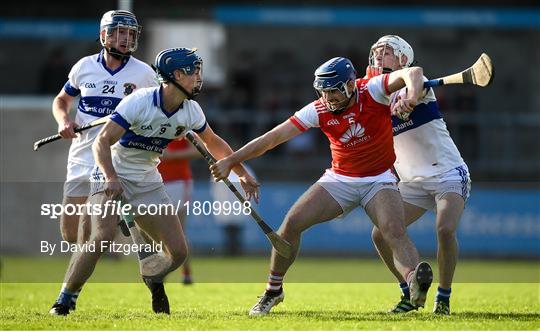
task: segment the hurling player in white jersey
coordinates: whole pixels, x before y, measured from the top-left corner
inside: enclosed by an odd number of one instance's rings
[[[436,214],[436,225],[438,245],[437,257],[439,269],[439,283],[433,313],[445,315],[450,314],[450,297],[452,281],[458,257],[458,244],[456,236],[456,230],[470,190],[470,181],[468,169],[449,133],[440,112],[434,92],[431,87],[409,115],[401,109],[401,99],[405,93],[405,89],[394,95],[392,123],[393,121],[394,143],[396,155],[395,169],[400,178],[399,189],[404,202],[405,221],[408,226],[418,219],[428,210],[434,210]],[[414,60],[413,48],[400,36],[388,35],[382,37],[372,46],[369,57],[369,66],[367,70],[367,78],[411,66]],[[402,292],[402,299],[390,313],[401,313],[417,309],[410,303],[408,285],[395,268],[392,258],[392,253],[378,228],[374,227],[372,234],[373,241],[382,259],[399,281]]]
[[[212,154],[217,158],[223,158],[233,153],[228,144],[213,131],[206,121],[203,111],[197,102],[191,99],[200,91],[202,84],[202,59],[196,54],[195,49],[175,48],[162,51],[156,56],[155,65],[162,82],[161,87],[140,89],[123,100],[98,135],[93,145],[93,149],[96,165],[92,173],[92,186],[89,202],[105,209],[110,202],[120,198],[132,207],[136,223],[151,240],[163,247],[162,256],[167,258],[167,262],[156,275],[142,277],[152,294],[152,307],[155,313],[169,313],[170,309],[163,283],[164,276],[182,265],[187,256],[187,246],[179,218],[171,208],[153,215],[144,208],[154,205],[171,203],[157,168],[160,156],[169,142],[181,138],[189,131],[194,131]],[[73,262],[73,270],[78,273],[66,276],[66,285],[55,305],[66,316],[69,312],[69,304],[74,291],[81,288],[91,275],[97,262],[114,236],[119,219],[118,214],[92,215],[92,230],[88,243],[97,245],[95,252],[81,252]],[[258,184],[240,164],[235,170],[248,197],[258,199]]]
[[[85,204],[90,190],[89,180],[94,163],[91,146],[100,128],[94,128],[76,135],[73,129],[96,119],[110,115],[123,98],[139,88],[158,86],[156,74],[148,65],[130,55],[137,49],[141,28],[134,14],[123,10],[113,10],[105,13],[102,17],[100,23],[99,39],[103,48],[100,53],[82,58],[72,68],[68,76],[68,80],[53,102],[53,115],[58,124],[58,132],[64,139],[73,139],[69,152],[66,181],[64,185],[63,204]],[[64,240],[72,243],[78,241],[82,243],[87,239],[90,222],[89,217],[85,212],[82,216],[63,214],[60,219],[61,236]],[[70,118],[69,113],[73,103],[78,96],[80,96],[75,119]],[[72,297],[71,310],[75,308],[80,289]],[[56,310],[53,306],[50,313],[57,314]],[[79,233],[79,217],[81,225]]]
[[[100,53],[85,57],[78,61],[71,69],[68,80],[53,102],[53,115],[58,124],[58,132],[64,139],[73,139],[69,152],[63,204],[85,204],[90,189],[89,180],[94,161],[91,146],[100,128],[94,128],[76,135],[73,129],[100,118],[110,115],[123,98],[139,88],[157,86],[156,73],[145,63],[136,59],[131,55],[137,48],[141,27],[133,13],[121,10],[113,10],[105,13],[101,19],[99,39],[103,48]],[[63,239],[70,242],[76,242],[78,237],[79,215],[64,215],[60,219],[60,228]],[[71,119],[69,115],[73,102],[80,96],[75,119]]]

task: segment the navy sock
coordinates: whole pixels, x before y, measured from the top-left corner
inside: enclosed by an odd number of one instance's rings
[[[72,294],[71,303],[73,307],[75,306],[78,298],[82,289],[80,289],[76,292],[75,292]]]
[[[404,298],[409,299],[410,299],[410,292],[409,287],[407,283],[408,282],[402,282],[404,283],[400,283],[399,286],[402,292]]]
[[[441,301],[449,303],[451,292],[451,288],[447,289],[445,289],[439,286],[437,289],[437,293],[436,298],[437,301]]]
[[[73,299],[75,294],[65,288],[63,288],[59,295],[59,296],[56,302],[64,305],[65,306],[70,307],[73,301]]]

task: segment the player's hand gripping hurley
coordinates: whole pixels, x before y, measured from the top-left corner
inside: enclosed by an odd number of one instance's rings
[[[264,221],[253,207],[251,207],[250,214],[268,238],[272,245],[281,256],[289,259],[292,254],[292,249],[290,244],[275,233],[269,225],[264,222]],[[191,133],[187,133],[186,138],[190,141],[206,160],[210,166],[217,161],[205,148],[201,146]],[[222,180],[227,186],[242,203],[247,201],[232,183],[226,178]]]
[[[79,133],[94,127],[99,126],[105,123],[109,119],[108,115],[107,117],[100,118],[84,125],[76,128],[74,130],[75,133]],[[49,143],[62,139],[62,138],[59,133],[39,140],[34,143],[33,147],[34,151],[38,150],[40,147]]]

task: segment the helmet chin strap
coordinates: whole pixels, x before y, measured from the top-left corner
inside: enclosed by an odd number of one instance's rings
[[[187,99],[191,100],[200,92],[198,91],[193,92],[195,93],[190,93],[173,79],[173,78],[166,75],[158,68],[156,67],[152,64],[151,67],[169,82],[170,82],[183,93],[185,94]]]
[[[355,90],[347,100],[344,107],[341,108],[330,112],[334,113],[332,114],[339,114],[345,111],[350,102],[352,98],[356,96],[356,88]]]

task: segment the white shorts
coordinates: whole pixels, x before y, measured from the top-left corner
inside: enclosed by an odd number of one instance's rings
[[[337,174],[330,170],[326,170],[325,174],[316,182],[331,194],[331,196],[336,200],[343,210],[343,214],[340,216],[345,216],[355,208],[359,206],[365,207],[374,196],[378,192],[383,189],[387,189],[398,190],[396,176],[389,170],[375,176],[365,177],[350,177]]]
[[[152,204],[173,204],[165,189],[165,187],[162,182],[134,182],[120,177],[120,181],[123,191],[122,198],[124,203],[129,203],[134,210],[135,214],[139,205],[144,205],[148,206]],[[94,195],[103,191],[106,180],[98,167],[94,167],[91,178],[91,186],[90,195]]]
[[[75,163],[68,161],[67,168],[67,173],[66,180],[64,184],[64,197],[87,197],[90,192],[90,181],[89,181],[93,167]]]
[[[471,182],[467,165],[463,165],[436,176],[426,178],[420,181],[404,182],[399,182],[399,188],[402,198],[406,202],[428,210],[435,210],[437,201],[445,194],[451,192],[461,195],[465,201],[468,199],[471,188]]]
[[[165,189],[174,204],[180,201],[182,205],[183,204],[191,199],[191,194],[193,186],[193,180],[176,180],[164,182]]]

